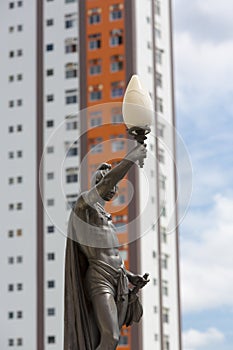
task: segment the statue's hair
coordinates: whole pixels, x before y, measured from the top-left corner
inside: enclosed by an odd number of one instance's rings
[[[97,183],[101,181],[106,174],[111,170],[111,164],[107,163],[103,163],[99,165],[96,171],[93,175],[91,181],[91,186],[94,187]]]

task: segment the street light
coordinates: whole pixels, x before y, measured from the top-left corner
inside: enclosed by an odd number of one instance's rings
[[[143,89],[140,81],[138,75],[133,75],[130,80],[124,95],[122,111],[124,121],[126,125],[128,133],[134,137],[137,142],[144,144],[144,142],[147,138],[146,135],[151,131],[150,127],[153,121],[153,114],[154,114],[152,101],[148,92],[144,89]],[[143,161],[139,163],[141,168],[143,167]]]

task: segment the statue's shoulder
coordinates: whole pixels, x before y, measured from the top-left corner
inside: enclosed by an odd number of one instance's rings
[[[86,209],[87,205],[87,204],[84,198],[85,198],[85,192],[82,192],[82,193],[78,195],[77,200],[75,206],[75,210],[82,210]]]

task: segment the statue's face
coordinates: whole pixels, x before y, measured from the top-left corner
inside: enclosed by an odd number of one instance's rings
[[[107,193],[103,198],[105,201],[109,201],[112,200],[112,199],[115,195],[116,194],[118,189],[117,186],[113,186],[115,187]]]

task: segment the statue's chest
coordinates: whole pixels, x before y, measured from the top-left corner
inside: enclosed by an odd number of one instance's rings
[[[88,211],[89,220],[88,220],[90,224],[101,227],[103,226],[107,227],[112,228],[114,229],[114,225],[112,223],[112,219],[111,215],[104,210],[104,208],[97,203]]]

